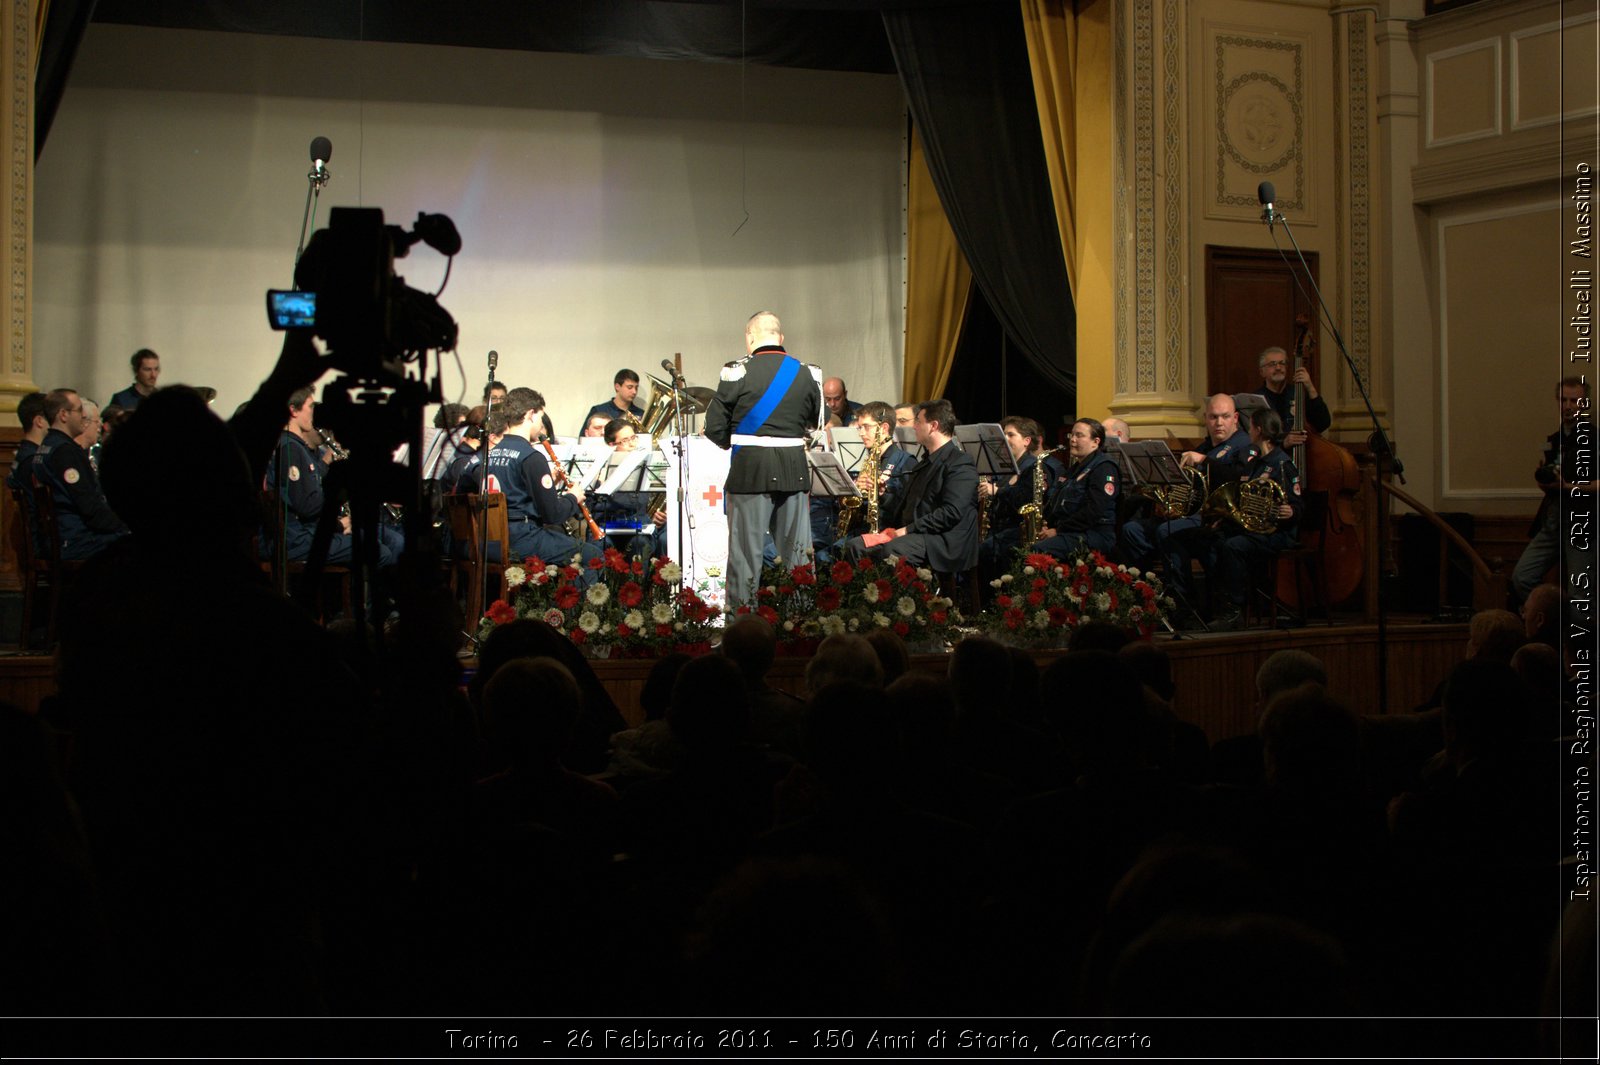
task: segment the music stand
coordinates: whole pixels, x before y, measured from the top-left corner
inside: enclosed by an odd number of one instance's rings
[[[830,431],[833,449],[846,469],[852,474],[858,472],[867,452],[867,448],[860,436],[859,429],[853,426],[836,427]]]
[[[955,439],[958,445],[975,460],[980,477],[1007,478],[1017,475],[1019,471],[1016,461],[1005,438],[1003,428],[997,423],[959,424],[955,430]]]
[[[1266,398],[1258,393],[1251,392],[1232,395],[1240,418],[1240,427],[1247,430],[1253,423],[1256,412],[1271,409],[1271,405]]]
[[[905,426],[895,426],[894,431],[893,441],[907,454],[914,460],[920,460],[925,450],[918,441],[913,427]]]
[[[650,479],[647,461],[653,453],[645,449],[626,452],[613,451],[605,462],[597,464],[595,471],[596,476],[601,482],[594,490],[595,494],[609,497],[616,493],[638,493],[650,491]],[[640,532],[643,527],[629,523],[625,524],[608,523],[603,530],[609,535],[633,534]],[[653,479],[659,483],[662,479],[658,476]]]
[[[1187,483],[1187,477],[1169,446],[1163,441],[1123,442],[1114,452],[1125,480],[1132,485],[1166,485],[1175,486]]]
[[[811,474],[810,494],[814,497],[837,498],[859,495],[860,491],[838,454],[829,451],[811,450],[805,453]]]

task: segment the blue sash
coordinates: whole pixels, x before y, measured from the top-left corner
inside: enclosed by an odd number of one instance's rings
[[[780,403],[799,370],[799,361],[786,354],[776,374],[757,403],[740,421],[734,430],[735,434],[754,435]]]

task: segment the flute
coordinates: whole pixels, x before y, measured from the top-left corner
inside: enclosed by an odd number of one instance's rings
[[[549,440],[546,438],[539,441],[548,454],[552,475],[561,489],[570,493],[595,540],[603,539],[603,532],[593,518],[581,497],[571,491],[571,483]]]

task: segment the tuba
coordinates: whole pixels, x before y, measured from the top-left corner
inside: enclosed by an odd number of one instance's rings
[[[1276,532],[1278,524],[1277,508],[1285,503],[1286,497],[1283,487],[1270,477],[1264,476],[1251,479],[1229,481],[1211,492],[1206,499],[1202,516],[1206,519],[1228,519],[1251,533],[1268,534]]]

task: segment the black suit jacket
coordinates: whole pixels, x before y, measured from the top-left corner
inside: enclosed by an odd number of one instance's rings
[[[925,539],[929,565],[937,572],[961,572],[976,565],[979,547],[977,497],[978,474],[975,462],[953,440],[934,452],[926,454],[906,478],[904,489],[895,501],[894,512],[886,517],[885,527],[906,527],[909,533],[922,535]]]

